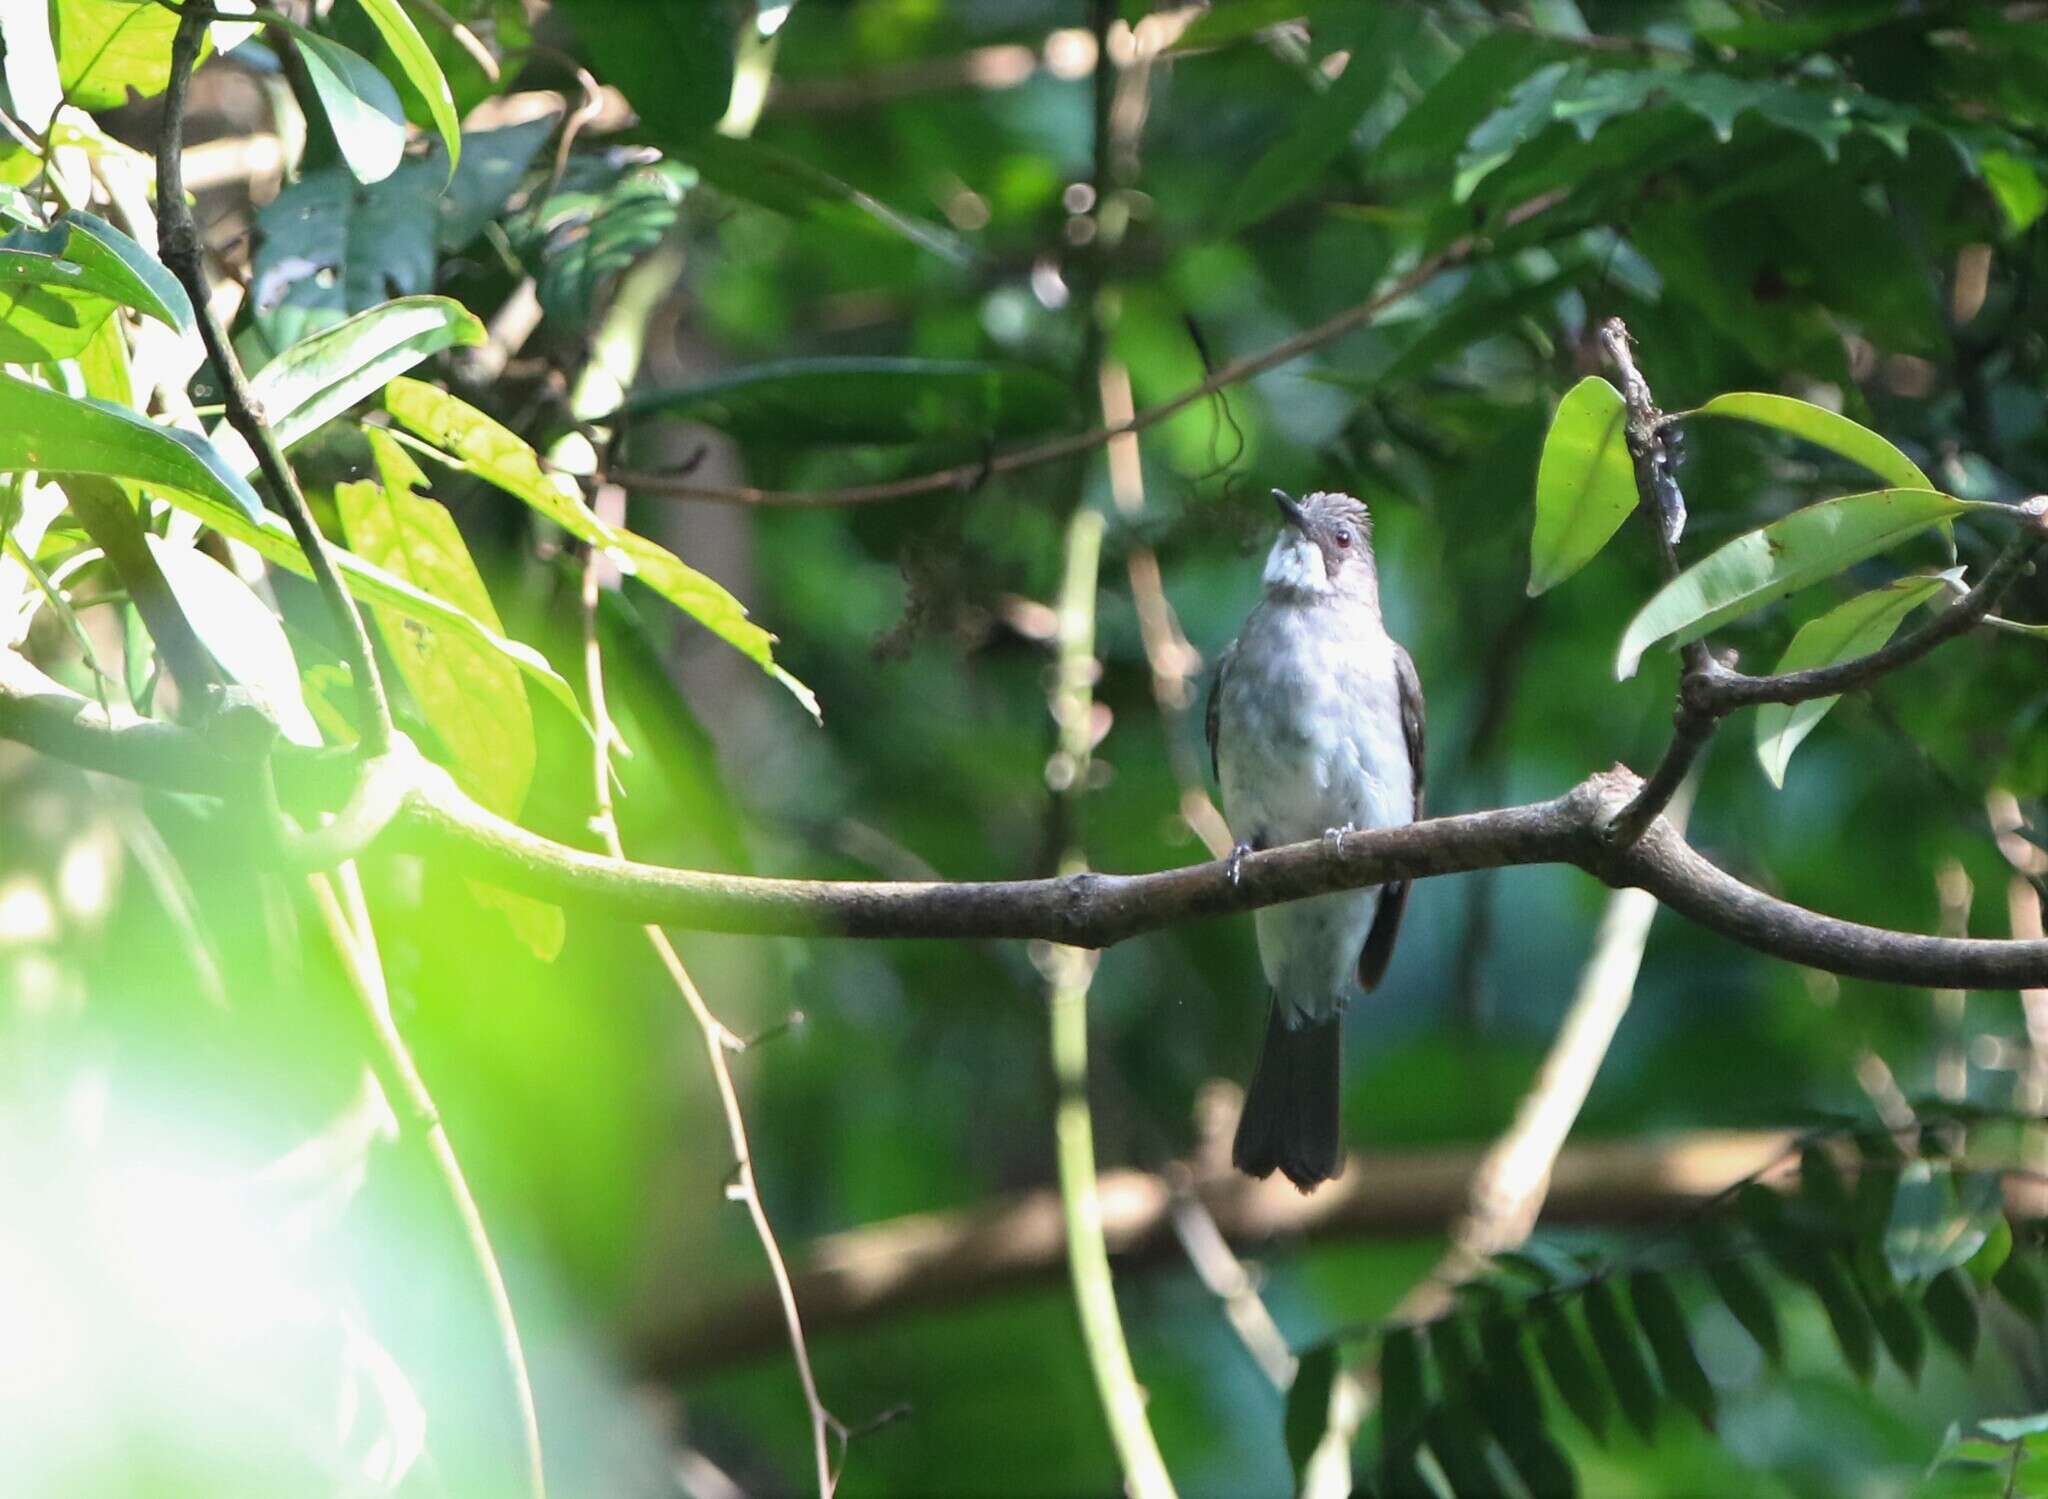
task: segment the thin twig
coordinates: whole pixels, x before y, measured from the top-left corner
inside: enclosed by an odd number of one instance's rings
[[[1461,265],[1486,243],[1480,236],[1466,236],[1428,257],[1374,296],[1258,353],[1223,364],[1200,383],[1166,401],[1137,413],[1130,421],[1113,429],[1102,427],[1049,440],[1030,447],[904,479],[815,491],[791,491],[707,484],[676,475],[621,470],[608,476],[634,493],[655,497],[778,507],[824,507],[865,504],[946,492],[968,492],[984,480],[1087,453],[1123,433],[1141,432],[1217,392],[1285,364],[1370,322],[1380,311],[1410,295],[1444,270]],[[1503,218],[1503,229],[1524,223],[1562,201],[1562,192],[1543,195],[1511,211]]]
[[[328,544],[319,530],[301,488],[249,386],[238,359],[212,307],[201,241],[182,183],[182,138],[191,77],[209,20],[202,14],[184,11],[174,38],[157,158],[160,257],[183,286],[191,302],[204,345],[222,381],[227,419],[250,447],[305,556],[340,638],[341,654],[350,671],[357,700],[361,749],[368,759],[383,755],[395,735],[391,712],[363,617],[338,577]]]
[[[465,1237],[496,1327],[522,1442],[527,1494],[543,1499],[546,1491],[541,1445],[531,1383],[509,1296],[484,1224],[432,1098],[393,1019],[381,963],[354,866],[345,864],[332,879],[322,873],[306,877],[366,1027],[366,1060],[399,1124],[401,1137],[424,1145]]]
[[[728,1195],[743,1200],[774,1281],[781,1314],[808,1411],[819,1499],[830,1499],[837,1481],[832,1452],[833,1439],[845,1439],[846,1429],[821,1401],[792,1280],[758,1189],[744,1116],[727,1058],[742,1045],[710,1009],[661,926],[649,924],[642,931],[682,998],[699,1030],[724,1116],[735,1166]],[[608,711],[597,623],[602,559],[596,548],[587,552],[582,573],[581,596],[585,681],[594,742],[592,774],[596,810],[591,822],[614,859],[624,859],[612,798],[610,754],[618,735]],[[613,486],[602,486],[597,497],[599,511],[612,525],[623,521],[624,492]]]
[[[1069,1266],[1079,1320],[1098,1395],[1123,1470],[1126,1490],[1136,1499],[1170,1499],[1175,1492],[1148,1420],[1116,1305],[1105,1239],[1087,1084],[1087,996],[1095,966],[1093,955],[1077,947],[1056,946],[1049,963],[1051,1052],[1058,1097],[1055,1118],[1057,1164]],[[1067,529],[1065,576],[1059,600],[1059,657],[1053,702],[1059,735],[1057,796],[1072,803],[1085,798],[1091,753],[1096,599],[1104,519],[1099,509],[1077,507]],[[1071,874],[1085,866],[1077,841],[1060,860],[1063,873]],[[1078,839],[1080,819],[1077,812],[1064,820],[1070,836]]]

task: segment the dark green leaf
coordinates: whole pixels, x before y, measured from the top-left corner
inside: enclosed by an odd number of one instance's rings
[[[1437,1459],[1458,1499],[1484,1499],[1501,1493],[1502,1487],[1488,1460],[1489,1437],[1467,1408],[1440,1404],[1429,1412],[1425,1425],[1425,1438],[1431,1454]]]
[[[1485,1393],[1483,1415],[1506,1445],[1508,1432],[1540,1428],[1544,1408],[1523,1346],[1521,1312],[1503,1307],[1485,1315],[1479,1325],[1481,1372]]]
[[[1841,1261],[1832,1254],[1822,1254],[1811,1259],[1810,1282],[1818,1297],[1846,1361],[1857,1377],[1867,1382],[1873,1376],[1875,1365],[1875,1337],[1868,1310]]]
[[[1284,1426],[1285,1442],[1297,1486],[1329,1423],[1330,1398],[1337,1370],[1337,1352],[1332,1344],[1310,1350],[1301,1356],[1294,1380],[1287,1393]]]
[[[251,307],[258,326],[274,350],[288,348],[310,332],[398,297],[431,292],[435,279],[437,207],[443,175],[436,163],[407,160],[386,180],[365,186],[339,166],[310,172],[256,212],[259,235],[252,267]]]
[[[1442,1400],[1480,1406],[1484,1392],[1478,1376],[1478,1367],[1464,1317],[1452,1312],[1427,1324],[1424,1330],[1429,1351],[1437,1368]]]
[[[1967,1366],[1974,1359],[1979,1331],[1979,1315],[1975,1300],[1968,1288],[1967,1277],[1959,1271],[1949,1270],[1934,1276],[1925,1289],[1922,1304],[1936,1332]]]
[[[63,258],[84,268],[96,287],[125,306],[168,325],[180,333],[190,332],[195,326],[192,306],[185,290],[159,259],[128,235],[91,213],[74,209],[61,216],[55,229],[64,235]]]
[[[867,192],[835,178],[807,162],[754,141],[705,134],[677,147],[677,155],[697,169],[705,182],[730,195],[792,217],[903,238],[922,249],[960,266],[973,258],[965,243],[951,231],[898,212]]]
[[[734,35],[730,13],[724,7],[701,0],[638,0],[622,7],[616,0],[560,0],[556,10],[574,25],[580,49],[601,81],[615,85],[633,102],[647,130],[666,145],[701,135],[724,117],[733,91]]]
[[[1715,1246],[1703,1267],[1722,1302],[1773,1365],[1781,1365],[1783,1361],[1783,1344],[1774,1300],[1761,1278],[1741,1253]]]
[[[557,128],[557,119],[551,115],[491,130],[464,133],[461,157],[439,205],[438,246],[445,255],[462,251],[509,202],[531,162]]]
[[[1380,6],[1363,11],[1341,39],[1350,57],[1343,73],[1319,94],[1303,91],[1301,108],[1288,129],[1241,177],[1221,212],[1217,233],[1228,236],[1243,232],[1311,187],[1348,146],[1359,120],[1380,96],[1402,51],[1419,27],[1419,14],[1398,7]]]
[[[1533,1499],[1574,1499],[1579,1491],[1576,1473],[1564,1451],[1540,1425],[1528,1425],[1505,1431],[1496,1428],[1497,1438],[1511,1465]]]
[[[1621,680],[1632,676],[1645,649],[1661,641],[1682,644],[1879,553],[1921,531],[1980,506],[1928,490],[1892,489],[1847,496],[1813,505],[1727,543],[1662,587],[1628,624],[1617,655],[1616,674]]]
[[[2006,1259],[1993,1277],[1993,1287],[2004,1301],[2030,1322],[2048,1321],[2048,1296],[2044,1291],[2035,1253],[2016,1249]]]
[[[625,406],[634,415],[659,414],[701,421],[749,441],[795,446],[819,443],[903,443],[932,438],[1012,437],[1048,431],[1067,419],[1071,406],[1067,384],[1031,367],[987,362],[876,358],[819,358],[756,366],[687,389],[638,392]]]
[[[1379,1367],[1382,1450],[1390,1456],[1410,1451],[1420,1439],[1427,1400],[1423,1380],[1422,1342],[1412,1326],[1396,1326],[1384,1333],[1380,1348]]]
[[[458,113],[447,81],[426,42],[398,0],[358,0],[378,30],[405,77],[423,101],[449,155],[451,175],[459,163],[462,142]]]
[[[1597,554],[1637,506],[1638,496],[1625,437],[1626,406],[1616,388],[1598,376],[1586,376],[1565,396],[1551,425],[1539,465],[1528,593],[1534,597],[1568,578]]]
[[[593,315],[604,287],[617,275],[656,246],[670,232],[697,177],[691,169],[675,161],[648,162],[610,157],[578,157],[559,188],[507,223],[507,233],[516,254],[537,282],[541,303],[550,315],[580,325]]]
[[[1715,1400],[1711,1386],[1693,1348],[1682,1308],[1667,1278],[1657,1272],[1638,1271],[1629,1278],[1630,1298],[1668,1392],[1711,1431],[1715,1417]]]
[[[1826,1146],[1818,1142],[1810,1142],[1802,1148],[1800,1158],[1801,1189],[1804,1199],[1823,1215],[1839,1218],[1845,1218],[1850,1208],[1849,1192],[1840,1172]]]
[[[1465,202],[1483,179],[1509,160],[1520,147],[1552,122],[1558,93],[1585,75],[1583,63],[1554,62],[1543,66],[1516,85],[1503,104],[1470,131],[1459,156],[1452,190],[1455,201]]]
[[[1444,160],[1451,158],[1474,130],[1531,72],[1569,53],[1559,43],[1502,28],[1480,36],[1414,103],[1373,151],[1371,165],[1375,174],[1440,173]]]
[[[1595,1350],[1604,1364],[1622,1410],[1636,1430],[1648,1440],[1654,1433],[1660,1399],[1658,1388],[1636,1338],[1636,1334],[1613,1288],[1604,1280],[1589,1283],[1583,1295],[1586,1320]]]
[[[1536,1310],[1536,1334],[1538,1347],[1552,1382],[1565,1404],[1598,1442],[1605,1443],[1610,1417],[1610,1407],[1605,1388],[1564,1307],[1555,1301],[1542,1303]]]

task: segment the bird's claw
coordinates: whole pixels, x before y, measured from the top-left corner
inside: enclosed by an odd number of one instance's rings
[[[1240,885],[1242,864],[1245,857],[1253,849],[1249,842],[1240,841],[1233,845],[1225,861],[1225,878],[1234,889]]]
[[[1343,837],[1356,830],[1354,825],[1348,822],[1341,826],[1326,828],[1322,834],[1323,842],[1333,847],[1339,843]]]

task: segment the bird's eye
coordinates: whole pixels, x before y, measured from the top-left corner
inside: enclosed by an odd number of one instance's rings
[[[1334,533],[1334,539],[1336,546],[1340,549],[1348,549],[1352,544],[1353,536],[1349,526],[1339,526]]]

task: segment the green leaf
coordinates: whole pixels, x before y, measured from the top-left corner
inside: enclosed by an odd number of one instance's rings
[[[357,180],[367,185],[390,177],[403,159],[406,137],[406,123],[402,104],[392,83],[365,58],[329,38],[295,25],[289,27],[298,44],[315,92],[331,126],[345,162]]]
[[[2036,1324],[2048,1318],[2048,1299],[2032,1255],[2015,1250],[2006,1259],[1993,1276],[1992,1285],[2002,1299],[2023,1317]]]
[[[1560,404],[1544,444],[1538,472],[1528,594],[1535,597],[1573,575],[1597,554],[1637,506],[1638,496],[1625,434],[1626,406],[1618,390],[1599,376],[1588,376],[1575,385]]]
[[[1467,1496],[1487,1496],[1499,1493],[1499,1485],[1487,1459],[1488,1435],[1468,1407],[1441,1404],[1430,1410],[1424,1425],[1425,1441],[1449,1480],[1452,1492],[1461,1499]]]
[[[448,753],[449,767],[460,786],[482,805],[504,817],[516,819],[529,788],[535,764],[534,726],[520,673],[506,658],[462,637],[401,616],[385,605],[372,610],[390,655],[425,718]],[[341,484],[334,489],[336,506],[350,549],[367,561],[466,612],[495,633],[503,633],[498,615],[452,516],[437,502],[416,492],[427,481],[401,444],[386,431],[365,429],[379,478]]]
[[[251,388],[281,445],[290,447],[430,355],[451,346],[481,344],[487,335],[482,324],[456,301],[434,295],[395,299],[309,335],[269,362],[251,378]],[[254,454],[224,422],[212,438],[225,459],[246,475],[256,467]]]
[[[1722,1302],[1773,1365],[1783,1365],[1783,1343],[1775,1303],[1762,1280],[1741,1254],[1723,1246],[1714,1246],[1702,1267]]]
[[[401,375],[385,387],[385,406],[400,423],[457,459],[474,474],[519,499],[578,539],[605,549],[625,572],[633,575],[752,660],[791,691],[816,718],[819,711],[814,695],[773,660],[773,635],[748,620],[745,607],[725,589],[646,538],[609,527],[588,509],[576,484],[566,476],[543,468],[536,452],[517,435],[458,398],[431,385]]]
[[[1994,1222],[1984,1245],[1964,1263],[1963,1268],[1980,1291],[1991,1287],[2013,1251],[2014,1241],[2010,1223],[2001,1213]]]
[[[432,291],[436,268],[437,204],[443,174],[433,162],[408,160],[383,181],[363,186],[339,165],[308,173],[256,212],[259,236],[252,266],[251,309],[259,329],[274,350],[289,348],[308,332],[399,297]]]
[[[1824,1144],[1811,1140],[1800,1151],[1801,1192],[1805,1200],[1824,1216],[1839,1221],[1848,1213],[1850,1206],[1849,1192],[1839,1170]]]
[[[1859,1379],[1868,1382],[1875,1369],[1875,1338],[1870,1316],[1851,1278],[1838,1258],[1831,1254],[1821,1254],[1814,1259],[1809,1270],[1809,1282],[1817,1295],[1846,1361]]]
[[[449,155],[449,169],[451,176],[459,163],[462,144],[459,118],[448,82],[427,43],[398,0],[358,0],[363,9],[378,30],[406,78],[423,100]]]
[[[1638,1271],[1629,1278],[1630,1298],[1668,1392],[1711,1431],[1715,1420],[1715,1400],[1713,1390],[1691,1344],[1682,1308],[1667,1278],[1653,1271]]]
[[[577,40],[598,78],[619,88],[633,102],[645,129],[664,144],[700,136],[725,116],[733,89],[734,31],[726,8],[700,0],[637,0],[625,6],[614,0],[559,0],[557,11],[575,25]]]
[[[262,512],[261,500],[204,439],[151,421],[129,409],[98,400],[78,399],[9,375],[0,375],[0,472],[35,470],[51,474],[84,473],[134,480],[150,486],[200,498],[252,517]]]
[[[195,328],[193,309],[186,291],[157,257],[128,235],[91,213],[74,209],[65,211],[47,237],[61,245],[60,257],[84,270],[89,288],[184,334]],[[9,236],[9,244],[20,236]]]
[[[93,279],[80,267],[49,254],[14,248],[0,248],[0,363],[29,364],[72,357],[82,352],[116,307],[116,299],[91,285]]]
[[[162,92],[169,79],[171,42],[180,20],[174,11],[148,0],[66,0],[49,6],[50,26],[65,100],[89,111],[125,104],[131,89],[145,98]]]
[[[1558,1395],[1596,1441],[1605,1444],[1611,1413],[1605,1389],[1564,1307],[1555,1301],[1547,1301],[1539,1305],[1536,1312],[1536,1340],[1546,1368]]]
[[[1388,77],[1420,23],[1417,14],[1384,5],[1363,11],[1339,42],[1350,55],[1344,71],[1320,93],[1299,91],[1303,102],[1287,131],[1241,176],[1221,212],[1217,232],[1225,236],[1240,234],[1313,186],[1330,164],[1349,148],[1359,120],[1381,96]]]
[[[1863,466],[1891,487],[1930,491],[1937,487],[1911,459],[1883,436],[1831,410],[1786,396],[1756,392],[1734,392],[1717,396],[1687,415],[1732,417],[1781,430]]]
[[[1419,1439],[1427,1403],[1424,1387],[1421,1342],[1414,1327],[1404,1325],[1388,1329],[1381,1340],[1379,1366],[1382,1449],[1389,1454],[1409,1452]]]
[[[1775,668],[1777,675],[1835,664],[1869,654],[1888,642],[1908,612],[1942,591],[1945,581],[1957,573],[1908,576],[1852,599],[1800,627]],[[1754,729],[1759,760],[1772,785],[1782,787],[1790,756],[1840,699],[1832,696],[1793,704],[1762,703],[1756,711]]]
[[[1612,1287],[1604,1280],[1589,1282],[1583,1294],[1586,1319],[1595,1351],[1603,1362],[1624,1414],[1646,1440],[1654,1436],[1660,1396],[1657,1387],[1628,1319]]]
[[[675,161],[648,162],[609,156],[574,156],[560,185],[507,222],[506,231],[513,250],[536,281],[541,303],[549,315],[578,325],[590,319],[608,282],[661,242],[671,231],[698,176],[692,168]]]
[[[1922,1304],[1936,1332],[1966,1365],[1974,1360],[1979,1330],[1978,1306],[1967,1287],[1967,1278],[1960,1271],[1944,1271],[1930,1280],[1922,1297]]]
[[[1009,437],[1051,430],[1069,417],[1070,402],[1067,384],[1029,366],[981,361],[946,361],[905,358],[853,357],[794,360],[758,365],[690,388],[637,392],[623,408],[630,415],[658,414],[701,421],[749,441],[797,446],[815,443],[905,443],[934,438]]]
[[[1730,541],[1668,583],[1647,602],[1627,627],[1617,655],[1616,674],[1621,680],[1632,676],[1645,649],[1660,642],[1684,643],[1877,554],[1931,526],[1981,506],[1926,489],[1888,489],[1846,496],[1813,505]]]
[[[1337,1353],[1334,1345],[1325,1345],[1302,1354],[1286,1398],[1284,1432],[1287,1450],[1297,1486],[1328,1425],[1330,1400],[1337,1369]]]
[[[1884,1254],[1895,1277],[1902,1283],[1917,1284],[1967,1262],[1986,1244],[1994,1223],[2003,1220],[2003,1196],[1996,1175],[1986,1172],[1966,1172],[1959,1181],[1952,1170],[1915,1160],[1906,1166],[1895,1194],[1884,1240]]]
[[[1520,147],[1552,122],[1557,96],[1569,83],[1585,75],[1582,63],[1553,62],[1538,69],[1516,85],[1502,105],[1475,126],[1466,139],[1457,160],[1452,192],[1454,201],[1465,202],[1483,179],[1509,160]]]
[[[730,195],[789,216],[845,228],[899,237],[953,264],[965,266],[974,258],[966,244],[953,232],[893,210],[872,195],[834,177],[803,160],[751,140],[736,140],[712,134],[699,136],[677,146],[676,154],[698,170],[705,182]]]
[[[1925,1333],[1906,1300],[1883,1267],[1881,1255],[1874,1255],[1879,1262],[1875,1268],[1858,1278],[1874,1328],[1893,1361],[1909,1380],[1916,1382],[1924,1363],[1926,1344]]]
[[[285,738],[300,745],[319,746],[323,741],[305,699],[299,672],[281,622],[240,577],[202,552],[150,535],[146,539],[168,584],[193,631],[225,673],[253,693],[272,714]]]
[[[2013,153],[2001,150],[1990,150],[1979,154],[1975,160],[1986,186],[2004,218],[2008,236],[2017,236],[2032,226],[2048,208],[2048,187],[2031,164]]]
[[[1484,1414],[1503,1445],[1512,1448],[1508,1434],[1541,1429],[1543,1406],[1522,1341],[1522,1326],[1516,1313],[1502,1306],[1488,1313],[1479,1324],[1479,1341],[1482,1358],[1481,1375],[1485,1391]]]
[[[1574,1499],[1579,1492],[1576,1475],[1565,1453],[1540,1425],[1531,1425],[1506,1432],[1496,1431],[1496,1438],[1532,1499]]]
[[[1453,157],[1475,128],[1534,70],[1569,54],[1569,49],[1547,38],[1501,29],[1481,34],[1401,117],[1372,151],[1374,175],[1400,176],[1441,173],[1442,162]]]
[[[492,130],[465,132],[460,160],[439,202],[438,247],[447,255],[464,249],[504,209],[536,154],[552,135],[558,120],[553,114]]]

